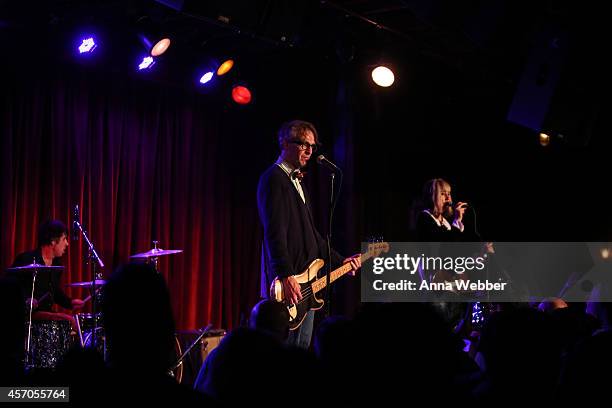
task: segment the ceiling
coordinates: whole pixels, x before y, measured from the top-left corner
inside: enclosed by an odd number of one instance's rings
[[[63,41],[67,35],[74,35],[80,27],[105,27],[107,38],[123,47],[113,47],[113,65],[122,52],[127,59],[138,45],[133,34],[145,27],[172,34],[174,59],[187,66],[202,55],[234,54],[257,58],[289,50],[297,51],[297,56],[318,54],[342,64],[362,64],[383,57],[391,61],[418,59],[425,60],[477,82],[477,86],[495,86],[516,87],[530,59],[537,58],[543,32],[565,51],[557,66],[546,68],[562,73],[557,93],[569,100],[598,100],[604,98],[610,82],[608,73],[611,67],[602,54],[608,49],[608,39],[605,33],[606,15],[595,1],[471,0],[467,1],[437,0],[375,0],[295,1],[287,0],[247,1],[225,0],[181,0],[71,1],[67,0],[27,1],[2,1],[0,20],[0,44],[9,56],[11,49],[26,58],[37,49],[16,50],[17,45],[38,43],[42,33],[47,41]],[[55,47],[43,43],[38,48],[53,56]],[[574,109],[566,103],[565,111]]]
[[[116,30],[134,28],[143,23],[149,23],[173,34],[181,43],[195,49],[217,43],[229,43],[251,52],[261,52],[274,47],[311,47],[326,53],[332,50],[348,59],[383,48],[409,51],[441,62],[457,69],[485,73],[501,78],[512,77],[528,55],[536,35],[545,27],[549,26],[568,34],[574,48],[582,49],[603,45],[597,21],[604,19],[602,11],[583,2],[508,0],[469,1],[433,0],[379,0],[293,1],[177,0],[79,1],[57,0],[30,2],[4,1],[1,23],[4,28],[44,30],[50,27],[59,29],[85,23],[112,23]]]

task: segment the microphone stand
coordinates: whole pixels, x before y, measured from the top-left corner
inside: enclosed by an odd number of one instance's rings
[[[514,283],[512,279],[504,267],[500,265],[497,261],[498,258],[495,257],[495,252],[485,254],[487,258],[487,262],[485,268],[485,277],[488,281],[490,276],[489,271],[489,264],[493,261],[498,270],[503,274],[513,291],[515,290]],[[472,211],[474,221],[474,233],[481,244],[485,242],[481,236],[478,230],[477,225],[477,219],[476,212],[473,205],[469,205]],[[487,301],[490,305],[490,293],[491,292],[487,291]]]
[[[474,226],[473,224],[474,233],[479,242],[481,246],[484,242],[478,230],[477,219],[476,212],[474,206],[470,203],[469,207],[472,211],[473,216],[473,220]],[[485,277],[486,281],[489,281],[489,261],[485,265]],[[487,303],[490,304],[490,291],[487,291]],[[485,252],[486,259],[490,258],[491,254]]]
[[[201,340],[205,336],[209,333],[213,325],[209,324],[204,328],[200,330],[200,334],[197,337],[178,358],[173,364],[170,368],[168,372],[170,375],[174,377],[174,370],[180,367],[186,357],[191,351]]]
[[[338,191],[335,195],[334,183],[335,179],[335,173],[331,172],[330,181],[331,190],[330,197],[330,203],[328,232],[326,237],[327,245],[327,253],[328,257],[327,261],[326,286],[325,300],[326,308],[325,316],[329,317],[331,313],[331,291],[330,280],[332,269],[331,244],[333,218],[335,207],[341,190],[343,174],[339,168],[337,171],[339,176]]]
[[[91,272],[92,278],[90,290],[93,298],[92,303],[93,328],[91,338],[91,344],[92,348],[96,349],[96,337],[98,326],[98,320],[96,315],[97,309],[97,304],[96,281],[102,278],[101,273],[97,271],[97,266],[104,269],[104,264],[97,252],[93,244],[89,238],[86,231],[76,216],[72,223],[80,232],[84,239],[88,247],[88,254],[87,258],[88,262],[91,267]]]

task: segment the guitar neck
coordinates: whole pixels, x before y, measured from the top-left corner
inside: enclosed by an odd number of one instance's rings
[[[347,273],[351,271],[351,263],[347,263],[331,272],[329,282],[332,283]],[[313,282],[312,287],[313,292],[316,293],[325,288],[327,284],[327,277],[322,277]],[[372,252],[367,252],[369,253],[362,254],[360,258],[362,263],[364,262],[373,256]]]

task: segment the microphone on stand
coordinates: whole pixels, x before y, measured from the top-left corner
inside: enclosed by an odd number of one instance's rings
[[[78,226],[79,218],[79,206],[75,205],[73,212],[72,233],[72,240],[74,241],[78,241],[79,237],[79,230]]]
[[[333,163],[329,160],[323,155],[319,155],[316,160],[317,160],[317,163],[326,167],[332,171],[335,172],[341,172],[340,168]]]

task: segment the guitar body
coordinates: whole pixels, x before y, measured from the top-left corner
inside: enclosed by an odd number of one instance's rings
[[[274,279],[270,289],[270,296],[277,301],[285,303],[290,314],[289,326],[290,330],[295,330],[300,327],[308,311],[321,309],[324,305],[324,301],[317,298],[311,287],[312,283],[317,279],[317,273],[324,266],[324,261],[320,259],[314,259],[304,272],[298,275],[294,275],[295,280],[299,283],[303,298],[298,304],[288,304],[283,299],[284,295],[281,281],[277,278]]]

